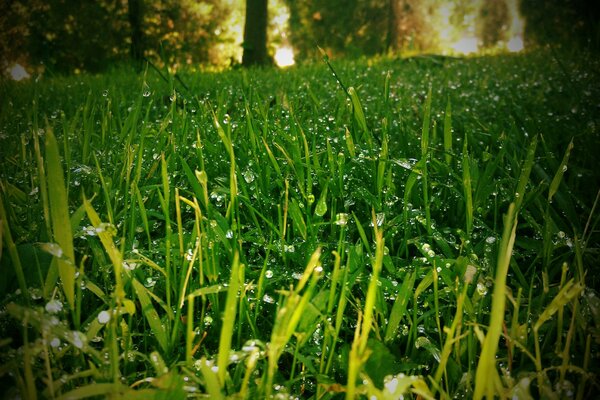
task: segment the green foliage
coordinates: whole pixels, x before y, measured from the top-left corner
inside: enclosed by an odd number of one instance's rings
[[[153,69],[140,76],[122,68],[107,75],[45,78],[25,84],[3,81],[0,102],[1,270],[3,274],[0,321],[0,389],[3,397],[58,398],[96,396],[127,398],[206,396],[213,398],[264,398],[270,396],[309,398],[446,398],[491,396],[532,398],[597,395],[599,319],[598,292],[598,187],[599,118],[595,107],[600,89],[593,76],[598,64],[568,58],[563,63],[577,80],[568,78],[552,54],[541,52],[514,56],[455,59],[413,59],[307,65],[284,71],[260,70],[197,74],[183,71],[164,80]],[[573,83],[587,88],[576,96],[565,95]]]

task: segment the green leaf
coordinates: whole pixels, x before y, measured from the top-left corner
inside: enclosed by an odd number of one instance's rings
[[[140,301],[142,307],[142,311],[162,350],[167,354],[168,348],[168,336],[164,327],[158,315],[151,302],[150,298],[147,293],[147,289],[138,281],[136,279],[132,279],[133,286],[137,296]]]
[[[406,312],[407,304],[411,296],[416,278],[416,274],[413,272],[406,277],[399,291],[389,316],[389,319],[385,334],[385,341],[388,342],[394,338],[401,320]]]
[[[322,192],[315,208],[315,215],[322,217],[327,211],[327,203],[328,185],[326,185],[323,190]]]
[[[363,132],[367,133],[368,131],[366,120],[362,106],[360,100],[356,91],[354,87],[348,87],[348,94],[350,97],[353,107],[354,116],[357,123]]]
[[[49,196],[51,221],[54,240],[61,249],[62,256],[56,258],[59,276],[61,280],[66,299],[71,309],[75,308],[75,261],[72,232],[68,206],[68,198],[64,180],[64,176],[57,141],[51,129],[48,129],[46,135],[46,151],[47,177]]]
[[[64,394],[57,399],[60,400],[74,400],[87,398],[99,396],[104,397],[111,397],[108,395],[113,395],[121,393],[125,391],[128,387],[121,384],[115,383],[93,383],[88,385],[76,388]]]
[[[364,367],[364,371],[369,375],[376,387],[383,388],[384,380],[386,376],[400,373],[402,366],[398,359],[394,356],[388,347],[376,339],[369,338],[367,346],[370,351],[370,355]]]
[[[570,153],[573,147],[573,138],[567,148],[563,157],[562,161],[557,170],[549,187],[548,200],[550,202],[557,191],[565,171],[567,170],[567,165],[570,155]]]

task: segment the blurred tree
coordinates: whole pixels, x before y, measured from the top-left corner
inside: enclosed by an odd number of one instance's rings
[[[11,62],[19,61],[31,69],[43,69],[63,73],[82,71],[100,71],[117,62],[132,60],[139,64],[144,56],[173,65],[211,62],[210,49],[223,40],[220,35],[220,29],[230,12],[231,3],[220,0],[107,0],[86,1],[72,0],[36,0],[20,1],[0,0],[0,66],[4,71]]]
[[[25,50],[29,35],[29,30],[27,24],[28,16],[32,8],[38,8],[40,4],[33,2],[26,5],[19,1],[1,0],[0,3],[0,70],[4,71],[13,63],[18,62],[25,64],[27,54]]]
[[[290,10],[290,37],[297,54],[298,59],[312,58],[317,55],[317,45],[334,54],[354,56],[379,54],[385,51],[388,27],[389,0],[286,0]]]
[[[144,0],[128,0],[128,14],[131,34],[130,55],[137,68],[141,68],[144,55],[144,42],[143,38],[144,34],[143,30],[144,8]]]
[[[575,46],[584,47],[591,50],[600,51],[600,1],[572,0],[521,0],[520,10],[526,20],[525,29],[525,38],[527,42],[542,44],[546,43],[557,44],[563,44],[571,47]]]
[[[45,67],[58,72],[70,72],[79,70],[98,71],[104,69],[108,64],[123,58],[126,54],[118,44],[125,43],[127,29],[126,10],[120,1],[105,1],[83,2],[75,0],[48,0],[43,2],[34,0],[35,7],[29,10],[27,28],[29,34],[26,46],[27,52],[31,62],[35,64],[43,63]]]
[[[268,0],[246,0],[246,13],[244,29],[244,37],[242,63],[243,66],[263,65],[267,64],[269,60],[267,53],[267,42]]]
[[[479,10],[478,29],[478,35],[484,48],[489,48],[495,46],[501,41],[506,41],[509,28],[509,10],[505,0],[483,0]]]
[[[403,49],[424,49],[432,46],[432,36],[428,34],[428,29],[425,17],[428,7],[432,5],[432,1],[404,0],[390,0],[390,12],[388,17],[390,22],[388,33],[388,47],[392,50],[399,51]]]
[[[156,0],[146,2],[144,14],[144,38],[147,57],[156,61],[166,63],[174,67],[184,64],[191,64],[206,63],[210,61],[210,48],[221,40],[219,33],[221,25],[230,12],[228,3],[218,0]]]

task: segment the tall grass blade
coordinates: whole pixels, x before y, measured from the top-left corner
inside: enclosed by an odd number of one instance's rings
[[[416,278],[415,272],[412,272],[405,278],[396,298],[390,312],[384,338],[387,343],[396,337],[398,328],[399,325],[406,312],[407,306],[413,290]]]
[[[136,295],[140,301],[142,309],[142,312],[146,319],[160,347],[164,354],[168,354],[169,349],[168,342],[168,336],[165,328],[157,312],[152,304],[151,300],[147,292],[149,290],[136,279],[132,279],[132,282]]]
[[[536,135],[532,140],[529,145],[527,152],[526,157],[522,165],[520,174],[515,193],[515,201],[516,213],[518,213],[521,207],[524,198],[526,186],[528,182],[531,171],[534,164],[534,159],[538,141],[538,136]]]
[[[478,400],[485,396],[488,398],[493,398],[495,393],[501,393],[502,389],[496,366],[496,357],[499,339],[502,333],[502,326],[504,321],[506,294],[506,281],[511,257],[516,235],[517,221],[517,206],[512,202],[504,219],[504,228],[499,251],[494,288],[492,296],[492,306],[490,312],[490,321],[488,330],[484,340],[476,372],[475,381],[475,388],[473,396],[474,400]]]
[[[450,99],[448,99],[444,116],[443,138],[444,146],[444,156],[446,164],[450,167],[452,160],[452,125],[451,104]]]
[[[469,236],[472,232],[473,224],[473,199],[471,177],[471,173],[468,149],[467,136],[465,133],[463,148],[462,161],[463,183],[463,189],[465,197],[466,219],[466,231]]]
[[[54,240],[62,250],[62,256],[56,258],[59,274],[67,301],[71,309],[75,310],[75,259],[73,242],[73,238],[69,214],[67,190],[65,186],[63,170],[60,158],[59,149],[56,139],[51,129],[47,129],[45,146],[46,150],[47,178],[49,194],[50,212],[52,223],[53,236]]]
[[[8,219],[4,205],[4,197],[2,192],[0,192],[0,247],[3,248],[6,246],[10,258],[16,275],[18,284],[21,291],[21,294],[27,305],[30,301],[30,297],[28,294],[28,290],[25,275],[23,271],[23,266],[16,246],[13,239],[8,221]],[[0,260],[2,255],[2,250],[0,250]]]
[[[548,197],[548,201],[551,202],[555,194],[558,190],[561,181],[565,171],[567,170],[567,166],[571,151],[574,146],[572,138],[566,150],[562,160],[550,184],[549,188]]]
[[[221,387],[224,387],[232,340],[237,311],[238,292],[242,283],[240,280],[240,274],[243,274],[244,265],[239,263],[239,255],[236,250],[232,264],[231,273],[227,294],[219,343],[219,348],[217,365],[218,369],[218,376]]]
[[[110,259],[114,268],[115,282],[115,289],[114,293],[119,304],[120,300],[125,298],[125,294],[122,277],[123,263],[123,258],[121,253],[112,240],[112,232],[109,226],[102,223],[100,218],[88,200],[84,197],[83,202],[87,215]]]

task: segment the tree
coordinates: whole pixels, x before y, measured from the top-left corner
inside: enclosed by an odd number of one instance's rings
[[[132,59],[137,66],[140,67],[144,56],[143,31],[144,0],[128,0],[128,16],[131,32],[130,54]]]
[[[600,52],[600,2],[596,1],[576,0],[520,0],[520,10],[526,21],[525,26],[525,38],[527,42],[541,44],[561,44],[572,48],[577,46]]]
[[[267,46],[267,32],[268,10],[268,0],[246,0],[246,14],[244,32],[244,37],[242,63],[243,66],[264,65],[268,63]]]
[[[339,55],[355,57],[365,55],[369,56],[381,53],[386,50],[386,34],[388,27],[388,0],[286,0],[290,10],[290,34],[292,43],[297,52],[298,59],[309,59],[318,56],[317,45],[333,55]]]
[[[482,2],[479,12],[479,22],[478,33],[484,47],[489,48],[495,46],[498,42],[507,40],[508,29],[510,24],[508,7],[505,1],[501,0],[486,0]]]

